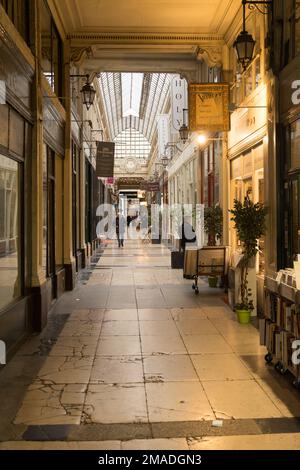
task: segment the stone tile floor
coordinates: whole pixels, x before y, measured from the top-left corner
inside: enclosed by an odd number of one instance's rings
[[[167,449],[252,448],[300,448],[300,394],[291,387],[288,379],[280,376],[269,366],[264,363],[265,348],[260,346],[258,332],[253,325],[239,325],[233,313],[224,302],[224,293],[219,289],[209,289],[204,281],[200,281],[200,294],[196,297],[191,288],[191,281],[182,279],[182,270],[170,270],[170,252],[160,245],[147,246],[127,241],[125,249],[119,249],[112,243],[107,246],[102,256],[96,260],[73,292],[67,293],[57,302],[51,315],[48,327],[41,335],[31,337],[7,366],[0,374],[0,410],[2,418],[0,429],[1,448],[26,448]],[[222,428],[215,429],[212,422],[217,419],[223,420]]]
[[[289,434],[269,434],[265,435],[231,436],[194,438],[146,439],[140,439],[125,441],[90,441],[64,442],[58,441],[46,442],[39,442],[25,441],[0,443],[0,451],[11,450],[68,450],[72,451],[81,450],[96,450],[100,451],[121,450],[141,450],[145,451],[158,450],[202,451],[217,450],[275,450],[299,450],[300,446],[300,433],[291,433]]]

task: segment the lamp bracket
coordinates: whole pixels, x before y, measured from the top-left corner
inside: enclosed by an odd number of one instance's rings
[[[90,76],[89,74],[70,74],[70,78],[85,78],[89,84],[89,80]]]
[[[70,78],[84,78],[86,79],[88,84],[91,84],[97,76],[98,79],[100,75],[98,72],[93,72],[90,74],[72,74],[71,73]]]
[[[254,10],[254,9],[258,10],[261,14],[267,15],[269,13],[268,9],[272,6],[273,0],[260,1],[242,0],[242,4],[246,6],[247,5],[248,5],[250,10]],[[266,10],[264,10],[260,7],[266,7]]]
[[[180,152],[181,152],[181,150],[179,146],[175,143],[167,143],[165,146],[165,150],[166,150],[170,149],[168,148],[175,149]]]

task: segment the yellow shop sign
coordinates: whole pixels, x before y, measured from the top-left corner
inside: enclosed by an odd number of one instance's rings
[[[229,96],[229,84],[191,84],[189,87],[189,131],[202,131],[221,132],[230,130]]]

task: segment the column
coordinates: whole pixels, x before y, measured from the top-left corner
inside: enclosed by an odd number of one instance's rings
[[[31,29],[32,38],[31,36],[32,47],[35,58],[35,73],[33,83],[33,111],[34,123],[32,131],[32,153],[30,161],[28,163],[28,189],[30,200],[29,218],[30,222],[27,227],[29,244],[31,252],[29,272],[30,272],[29,286],[32,292],[29,321],[32,328],[36,331],[41,331],[47,322],[47,306],[46,275],[45,268],[42,267],[43,261],[43,104],[42,81],[41,56],[40,11],[39,4],[39,0],[31,0],[30,3],[32,28]]]
[[[66,274],[66,290],[72,290],[75,286],[76,265],[74,256],[73,255],[73,244],[72,221],[73,212],[72,209],[72,146],[71,113],[71,93],[70,70],[70,46],[68,40],[64,47],[64,55],[65,61],[63,73],[64,73],[64,89],[66,117],[65,136],[65,148],[64,171],[64,262]]]

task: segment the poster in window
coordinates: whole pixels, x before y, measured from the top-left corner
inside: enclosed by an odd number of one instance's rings
[[[189,129],[191,132],[198,131],[221,132],[228,132],[230,128],[229,97],[229,84],[191,84],[189,87]]]

